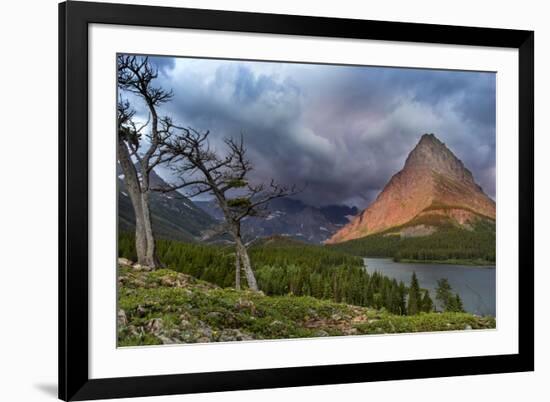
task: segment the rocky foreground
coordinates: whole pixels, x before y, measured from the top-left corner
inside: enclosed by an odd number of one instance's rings
[[[390,314],[382,310],[355,306],[308,297],[284,296],[265,296],[262,292],[239,291],[229,288],[224,289],[217,286],[168,269],[151,271],[122,259],[119,265],[118,346],[127,346],[242,341],[260,339],[278,339],[351,335],[485,329],[495,328],[495,319],[479,317],[464,313],[426,313],[414,316],[399,316]]]

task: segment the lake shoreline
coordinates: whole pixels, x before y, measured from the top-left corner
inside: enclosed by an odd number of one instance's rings
[[[464,308],[468,313],[484,316],[495,316],[496,310],[496,266],[487,266],[427,263],[423,261],[406,263],[402,261],[396,262],[389,258],[363,258],[366,271],[371,274],[377,272],[383,275],[408,285],[410,283],[412,274],[416,274],[420,288],[428,290],[433,300],[435,300],[438,281],[443,278],[448,280],[452,288],[453,293],[458,293],[463,301]]]
[[[419,264],[450,265],[463,265],[470,266],[478,268],[485,268],[494,269],[496,265],[496,262],[489,261],[485,260],[462,260],[458,259],[440,260],[427,260],[405,259],[395,260],[394,257],[388,256],[364,256],[364,255],[360,258],[379,259],[389,259],[396,263],[411,264]]]
[[[475,261],[477,260],[461,260],[457,259],[443,260],[424,260],[406,259],[402,259],[398,260],[392,259],[393,261],[398,263],[413,264],[418,264],[455,265],[469,266],[479,268],[483,268],[494,269],[496,265],[496,262],[494,262],[483,260]],[[363,257],[366,258],[380,258],[378,257]],[[381,257],[384,258],[389,258],[387,257]]]

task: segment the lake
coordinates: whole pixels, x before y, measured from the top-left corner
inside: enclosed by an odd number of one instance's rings
[[[408,286],[411,280],[412,273],[416,272],[420,287],[429,290],[431,298],[436,302],[435,295],[438,279],[447,278],[454,292],[459,294],[463,302],[464,309],[468,312],[478,315],[488,315],[495,316],[496,308],[496,273],[495,266],[471,266],[443,264],[403,263],[395,262],[391,259],[373,258],[364,258],[367,272],[372,273],[377,271],[386,276],[403,282]]]

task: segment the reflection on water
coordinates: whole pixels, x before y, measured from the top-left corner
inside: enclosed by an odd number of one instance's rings
[[[447,278],[454,291],[459,294],[463,302],[464,309],[468,312],[479,315],[488,315],[495,316],[496,308],[496,274],[495,266],[482,267],[444,264],[398,263],[390,259],[364,258],[366,268],[369,273],[377,271],[386,276],[404,282],[408,287],[413,271],[416,272],[420,287],[429,290],[430,294],[435,303],[435,291],[437,287],[437,279]]]

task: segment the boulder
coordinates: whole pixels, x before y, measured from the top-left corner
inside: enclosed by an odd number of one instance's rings
[[[124,310],[122,309],[120,309],[117,313],[117,323],[120,327],[121,326],[127,325],[128,322],[126,314]]]
[[[223,330],[218,339],[219,342],[227,342],[236,341],[249,340],[253,339],[252,337],[244,333],[237,329],[226,329],[224,330]]]
[[[146,310],[143,306],[139,305],[138,306],[136,309],[136,312],[139,317],[142,317],[146,315]]]
[[[161,332],[163,328],[163,323],[161,318],[154,318],[147,322],[145,326],[145,330],[150,333],[157,334]]]
[[[128,259],[124,258],[118,258],[118,264],[124,266],[132,266],[133,264],[133,262]]]

